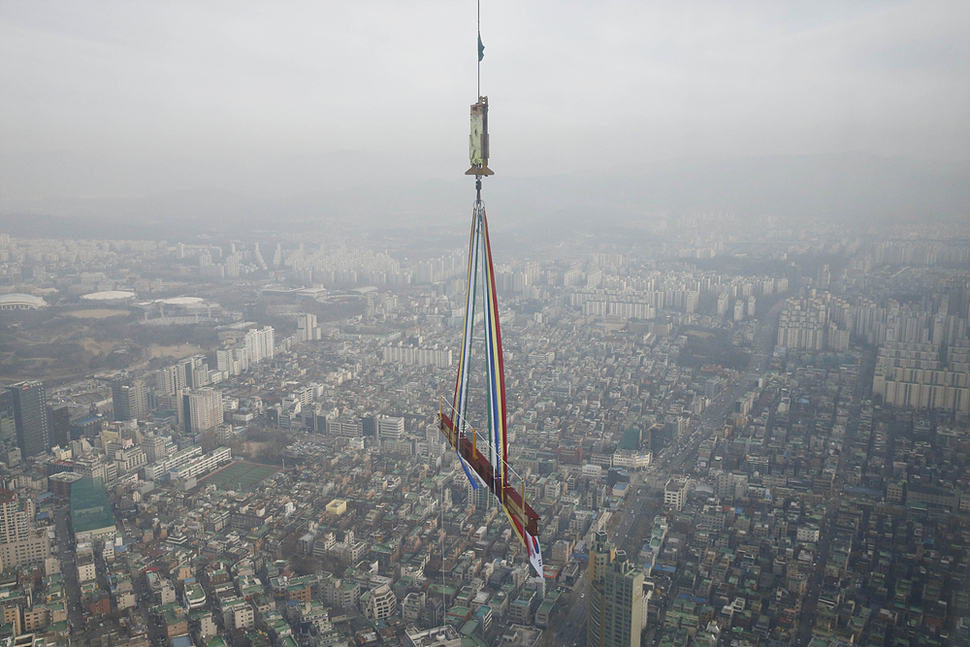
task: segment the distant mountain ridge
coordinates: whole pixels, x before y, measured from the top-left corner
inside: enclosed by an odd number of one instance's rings
[[[707,161],[679,160],[637,168],[617,169],[604,175],[535,177],[495,177],[486,179],[483,193],[494,230],[549,222],[578,229],[639,223],[669,212],[685,213],[718,211],[752,215],[767,214],[810,221],[820,217],[837,217],[862,223],[883,223],[911,219],[949,220],[970,218],[970,162],[935,168],[903,159],[853,153],[805,156],[771,156]],[[352,223],[356,229],[426,227],[465,228],[474,194],[471,179],[456,175],[455,180],[407,180],[396,185],[378,181],[345,189],[307,192],[283,199],[254,198],[223,191],[198,188],[128,199],[56,199],[27,204],[9,204],[0,197],[0,232],[21,237],[120,238],[185,238],[193,235],[223,233],[234,228],[273,230],[285,224],[307,229]]]

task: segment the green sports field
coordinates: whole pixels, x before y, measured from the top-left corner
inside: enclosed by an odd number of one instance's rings
[[[243,462],[235,462],[199,481],[199,485],[205,485],[212,484],[221,490],[252,491],[265,479],[279,471],[279,467]]]

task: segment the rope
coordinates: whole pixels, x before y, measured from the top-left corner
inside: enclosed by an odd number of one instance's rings
[[[461,416],[457,413],[452,405],[445,401],[445,397],[441,394],[439,405],[440,410],[450,409],[457,436],[466,435],[470,432],[476,435],[477,440],[474,442],[477,444],[479,453],[483,453],[482,446],[490,451],[492,446],[490,435],[476,428],[470,424]],[[515,470],[507,460],[500,456],[498,459],[506,472],[517,477],[520,481],[525,482],[524,477]],[[508,478],[507,482],[512,482]],[[459,426],[459,419],[461,423]]]
[[[478,45],[481,41],[480,26],[480,0],[477,0],[477,16],[478,38],[476,45],[477,73],[477,84],[478,96],[481,97],[480,82],[480,77],[481,57]]]
[[[444,544],[443,505],[443,484],[439,479],[439,514],[440,522],[439,533],[440,565],[439,569],[441,577],[441,592],[442,614],[442,623],[443,625],[447,615],[445,589],[444,558],[445,560]]]

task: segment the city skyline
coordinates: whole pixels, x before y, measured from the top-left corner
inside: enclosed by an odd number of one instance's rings
[[[673,4],[485,1],[477,37],[477,2],[94,2],[5,4],[0,14],[0,573],[0,647],[816,647],[970,644],[970,39],[970,3],[940,1]]]
[[[946,634],[965,637],[970,600],[961,596],[967,540],[970,373],[970,289],[965,224],[902,222],[881,228],[711,213],[681,213],[620,239],[612,228],[558,242],[504,250],[494,269],[506,359],[510,460],[520,478],[514,485],[540,518],[544,579],[532,578],[524,549],[494,503],[476,494],[435,421],[442,397],[452,390],[465,296],[465,248],[429,248],[420,231],[363,239],[349,232],[309,236],[293,230],[257,237],[237,230],[194,242],[0,237],[0,350],[5,374],[41,380],[55,429],[41,452],[10,451],[13,398],[0,393],[0,428],[6,436],[0,478],[13,510],[22,502],[38,511],[18,518],[24,539],[0,545],[0,561],[22,571],[45,570],[40,582],[8,588],[4,612],[17,633],[35,631],[55,642],[79,626],[89,647],[111,634],[132,647],[245,645],[271,635],[274,647],[333,647],[363,640],[378,628],[398,641],[465,634],[484,647],[513,635],[522,645],[601,644],[722,646],[727,638],[815,647],[819,640],[885,640],[906,637],[932,645]],[[469,415],[484,425],[481,356],[472,348]],[[603,579],[585,565],[603,556]]]

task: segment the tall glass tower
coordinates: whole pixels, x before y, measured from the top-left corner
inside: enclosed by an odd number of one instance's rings
[[[50,447],[50,425],[46,404],[46,396],[43,383],[35,380],[30,380],[7,386],[6,390],[10,393],[13,401],[16,429],[17,444],[20,448],[25,458],[47,452]]]
[[[4,463],[11,464],[11,459],[10,452],[17,449],[16,454],[18,458],[14,459],[14,464],[19,461],[19,450],[17,438],[16,416],[14,408],[13,395],[8,389],[5,388],[0,391],[0,452],[3,452],[0,458]]]

